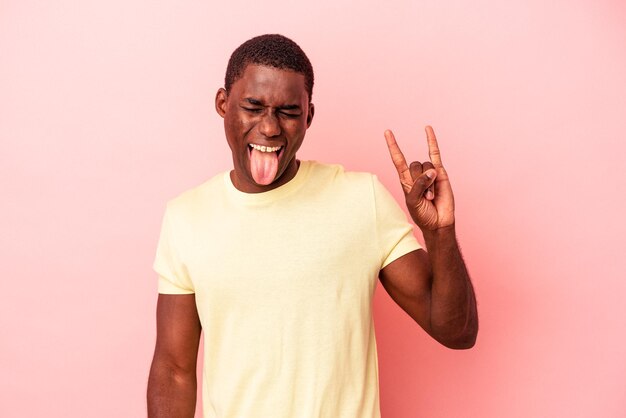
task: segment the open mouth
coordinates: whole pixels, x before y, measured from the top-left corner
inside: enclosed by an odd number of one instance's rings
[[[255,144],[248,144],[248,154],[250,165],[250,171],[255,182],[260,185],[268,185],[274,181],[278,173],[278,167],[280,159],[284,151],[285,146],[276,146],[274,147]]]

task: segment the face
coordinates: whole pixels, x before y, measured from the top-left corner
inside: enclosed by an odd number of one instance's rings
[[[293,71],[251,64],[246,67],[242,77],[233,84],[228,95],[224,89],[219,89],[216,96],[216,110],[224,119],[224,126],[227,141],[232,152],[234,168],[231,178],[236,188],[247,193],[255,193],[271,190],[291,180],[295,175],[298,169],[296,154],[302,143],[307,129],[310,125],[314,114],[314,108],[307,93],[304,75]]]

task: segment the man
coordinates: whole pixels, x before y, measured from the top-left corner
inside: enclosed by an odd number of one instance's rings
[[[149,417],[193,417],[196,403],[196,361],[201,328],[205,333],[203,385],[204,417],[293,417],[380,418],[376,348],[371,308],[377,276],[391,296],[428,334],[447,347],[460,349],[473,347],[478,329],[475,296],[455,238],[453,195],[432,128],[426,127],[431,162],[407,164],[390,130],[384,134],[403,188],[410,215],[422,231],[429,253],[420,248],[400,207],[372,174],[345,172],[341,166],[296,160],[296,154],[314,117],[312,66],[303,51],[292,41],[280,35],[265,35],[251,39],[237,48],[229,60],[224,87],[218,90],[215,102],[217,113],[223,117],[226,139],[232,151],[234,170],[215,177],[168,202],[154,265],[160,279],[157,309],[157,342],[148,385]]]

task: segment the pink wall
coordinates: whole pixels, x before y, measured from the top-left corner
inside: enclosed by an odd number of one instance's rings
[[[153,346],[156,279],[151,266],[165,200],[230,166],[230,157],[213,103],[230,52],[241,42],[259,33],[278,32],[293,37],[308,52],[316,70],[316,117],[300,156],[376,173],[399,199],[401,191],[384,144],[383,129],[393,128],[407,155],[418,160],[426,155],[423,124],[434,125],[456,195],[459,237],[478,293],[481,330],[475,349],[465,352],[449,351],[432,341],[378,288],[375,309],[379,351],[383,417],[626,417],[624,382],[626,371],[626,290],[624,249],[626,104],[626,8],[620,1],[450,1],[347,2],[332,0],[295,4],[123,1],[0,1],[0,187],[4,194],[0,208],[0,276],[0,417],[144,417],[144,393]]]

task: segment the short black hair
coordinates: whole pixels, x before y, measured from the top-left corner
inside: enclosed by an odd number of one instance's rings
[[[228,94],[233,84],[242,77],[247,65],[254,64],[272,67],[279,69],[284,69],[291,70],[304,75],[305,79],[305,84],[309,97],[309,101],[311,101],[314,81],[314,75],[312,66],[308,58],[302,49],[292,40],[282,35],[276,34],[265,34],[250,39],[239,46],[232,54],[228,62],[225,78],[225,89]]]

